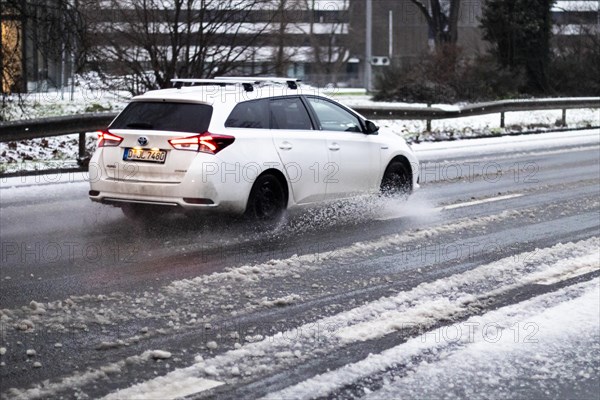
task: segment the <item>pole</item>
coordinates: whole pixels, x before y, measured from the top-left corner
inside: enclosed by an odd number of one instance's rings
[[[388,54],[391,63],[391,61],[393,54],[393,12],[391,9],[389,12],[389,49]]]
[[[27,84],[28,74],[27,55],[28,55],[27,51],[28,43],[27,45],[28,35],[28,23],[26,15],[27,5],[26,0],[21,1],[21,10],[20,14],[21,26],[21,74],[20,78],[21,80],[20,84],[21,88],[20,92],[24,93],[28,92]]]
[[[372,91],[372,67],[371,63],[372,57],[372,0],[366,0],[366,40],[365,69],[365,87],[368,93]]]

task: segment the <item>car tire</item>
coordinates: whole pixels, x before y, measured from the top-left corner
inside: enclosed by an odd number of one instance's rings
[[[281,181],[271,174],[266,174],[258,177],[254,183],[250,192],[245,215],[249,218],[255,221],[271,223],[279,221],[286,211],[287,201],[285,191]]]
[[[392,161],[385,170],[381,183],[380,192],[384,197],[397,198],[407,198],[412,191],[412,181],[410,173],[404,164],[398,161]]]

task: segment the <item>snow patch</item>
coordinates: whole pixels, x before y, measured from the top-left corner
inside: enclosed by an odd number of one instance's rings
[[[236,383],[237,374],[232,374],[234,367],[257,376],[285,369],[326,352],[330,353],[342,348],[351,342],[382,337],[393,331],[417,324],[422,328],[429,329],[438,321],[470,313],[469,307],[480,307],[479,301],[485,301],[489,296],[500,295],[512,289],[531,283],[541,276],[553,274],[557,270],[565,270],[580,263],[573,260],[599,255],[600,240],[594,238],[575,243],[559,244],[550,248],[527,252],[431,282],[423,283],[412,289],[389,297],[384,297],[356,308],[267,337],[254,337],[241,347],[218,355],[213,358],[200,360],[190,367],[173,371],[165,376],[135,386],[135,394],[151,396],[153,389],[162,383],[177,382],[187,379],[196,379],[203,374],[207,378]],[[277,393],[271,398],[293,398],[296,396]],[[408,315],[413,318],[398,321]]]
[[[154,380],[150,383],[146,382],[135,386],[112,393],[102,399],[105,400],[146,400],[150,398],[164,400],[177,399],[214,388],[223,384],[223,382],[191,376],[184,376],[176,377],[170,376],[168,377],[160,377]]]
[[[150,358],[157,360],[168,359],[169,359],[173,356],[172,355],[170,352],[161,350],[151,350],[149,354]]]

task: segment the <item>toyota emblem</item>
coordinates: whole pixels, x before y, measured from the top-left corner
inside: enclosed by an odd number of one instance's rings
[[[137,141],[138,141],[139,145],[144,146],[148,144],[148,138],[144,136],[140,136],[142,137],[139,137]]]

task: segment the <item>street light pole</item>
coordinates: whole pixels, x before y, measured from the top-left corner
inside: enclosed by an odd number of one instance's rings
[[[372,91],[372,67],[371,63],[372,57],[372,0],[366,0],[366,40],[365,69],[365,87],[368,93]]]

